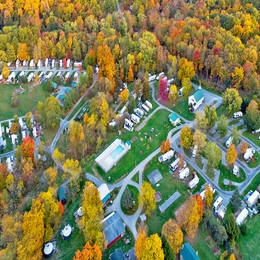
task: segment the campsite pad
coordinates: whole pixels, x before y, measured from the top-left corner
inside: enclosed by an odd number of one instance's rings
[[[153,186],[155,184],[163,178],[161,174],[157,168],[156,170],[149,174],[147,177]]]
[[[137,140],[137,137],[135,137],[131,139],[130,142],[132,143]]]

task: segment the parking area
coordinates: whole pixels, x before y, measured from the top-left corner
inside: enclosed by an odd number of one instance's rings
[[[56,93],[58,93],[56,97],[56,100],[57,98],[59,102],[62,107],[64,106],[63,103],[59,98],[61,96],[65,97],[67,95],[65,91],[67,89],[71,89],[71,87],[67,87],[59,86],[59,91]]]

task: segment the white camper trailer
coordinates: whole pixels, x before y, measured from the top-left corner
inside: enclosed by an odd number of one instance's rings
[[[197,145],[195,145],[193,150],[192,157],[194,157],[195,158],[197,150]]]
[[[67,68],[71,67],[70,66],[70,62],[71,63],[70,59],[67,59]]]
[[[152,109],[152,104],[147,100],[146,99],[145,104],[149,109]]]
[[[200,194],[200,195],[203,201],[205,199],[206,191],[206,189],[204,189]],[[210,190],[211,190],[214,195],[215,191],[215,190],[212,185],[208,185]]]
[[[60,66],[61,69],[63,67],[63,63],[61,59],[59,62]]]
[[[25,75],[25,71],[22,71],[19,75],[19,77],[21,77]]]
[[[61,76],[61,71],[59,71],[56,76],[59,77]]]
[[[160,77],[164,76],[164,72],[160,73],[156,78],[157,81],[158,79],[159,81]]]
[[[55,66],[55,61],[56,60],[52,59],[52,68],[56,67]]]
[[[41,68],[42,66],[42,61],[40,60],[38,60],[37,64],[37,68]]]
[[[195,174],[194,178],[189,182],[189,188],[192,189],[199,183],[199,179],[197,175]]]
[[[28,60],[24,60],[23,63],[23,67],[27,67],[28,65]]]
[[[156,75],[151,75],[153,76],[149,76],[149,82],[154,81],[156,79]]]
[[[252,158],[255,152],[255,149],[251,148],[248,148],[245,153],[244,156],[244,160],[247,162],[249,162]]]
[[[48,65],[48,58],[46,58],[45,61],[45,66],[47,69]]]
[[[179,179],[181,180],[188,177],[189,173],[189,168],[187,167],[182,169],[179,171]]]
[[[134,114],[131,114],[130,117],[131,121],[136,124],[140,122],[140,121],[139,117]]]
[[[70,75],[70,72],[67,72],[65,76],[66,81],[69,77]]]
[[[233,139],[233,138],[231,135],[227,140],[225,144],[228,149],[232,143]]]
[[[124,123],[124,128],[129,131],[133,131],[134,130],[133,125],[133,124],[129,119],[125,118]]]
[[[149,113],[149,109],[146,105],[142,104],[141,106],[142,110],[146,113]]]
[[[166,162],[170,160],[172,157],[173,159],[174,154],[174,150],[171,150],[167,152],[166,153],[158,157],[158,161],[161,162]]]
[[[233,168],[233,174],[238,177],[239,177],[239,167],[236,165],[234,165]]]
[[[140,108],[136,108],[135,107],[134,112],[139,118],[142,118],[144,114],[143,110],[139,109]]]
[[[34,75],[33,71],[32,73],[30,73],[28,77],[27,76],[28,82],[29,82],[33,80]]]
[[[168,83],[169,85],[174,82],[174,79],[172,78],[168,80]]]
[[[15,65],[17,67],[19,67],[20,63],[19,59],[17,59]]]
[[[256,190],[249,198],[247,201],[247,205],[250,207],[252,207],[258,200],[259,196],[259,192]]]
[[[34,67],[33,68],[35,67],[35,63],[33,59],[31,59],[29,65],[30,68]]]
[[[245,208],[244,208],[237,217],[236,220],[237,225],[240,226],[246,219],[248,215],[249,214],[247,209]]]
[[[241,118],[243,115],[244,114],[240,111],[238,112],[233,113],[233,118]]]
[[[169,165],[169,167],[171,171],[175,171],[178,167],[178,165],[180,158],[177,158],[174,162]]]
[[[214,211],[217,211],[221,205],[222,205],[223,201],[222,197],[219,196],[217,200],[214,202],[213,207]]]
[[[73,76],[73,79],[76,80],[77,79],[79,75],[78,72],[75,72]]]

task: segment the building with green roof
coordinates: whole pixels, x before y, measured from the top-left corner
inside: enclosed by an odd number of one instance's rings
[[[184,244],[180,252],[180,260],[200,260],[200,259],[194,250],[188,242]]]
[[[170,122],[175,126],[180,123],[180,119],[178,115],[175,113],[173,113],[169,115]]]
[[[125,257],[121,248],[117,248],[109,257],[110,260],[125,260]]]
[[[190,97],[189,95],[188,101],[188,105],[193,107],[193,110],[195,110],[203,103],[205,99],[203,91],[201,89],[197,89]]]

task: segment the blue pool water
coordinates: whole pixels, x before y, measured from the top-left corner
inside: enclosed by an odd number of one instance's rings
[[[124,149],[120,144],[110,155],[114,161],[124,150]]]

